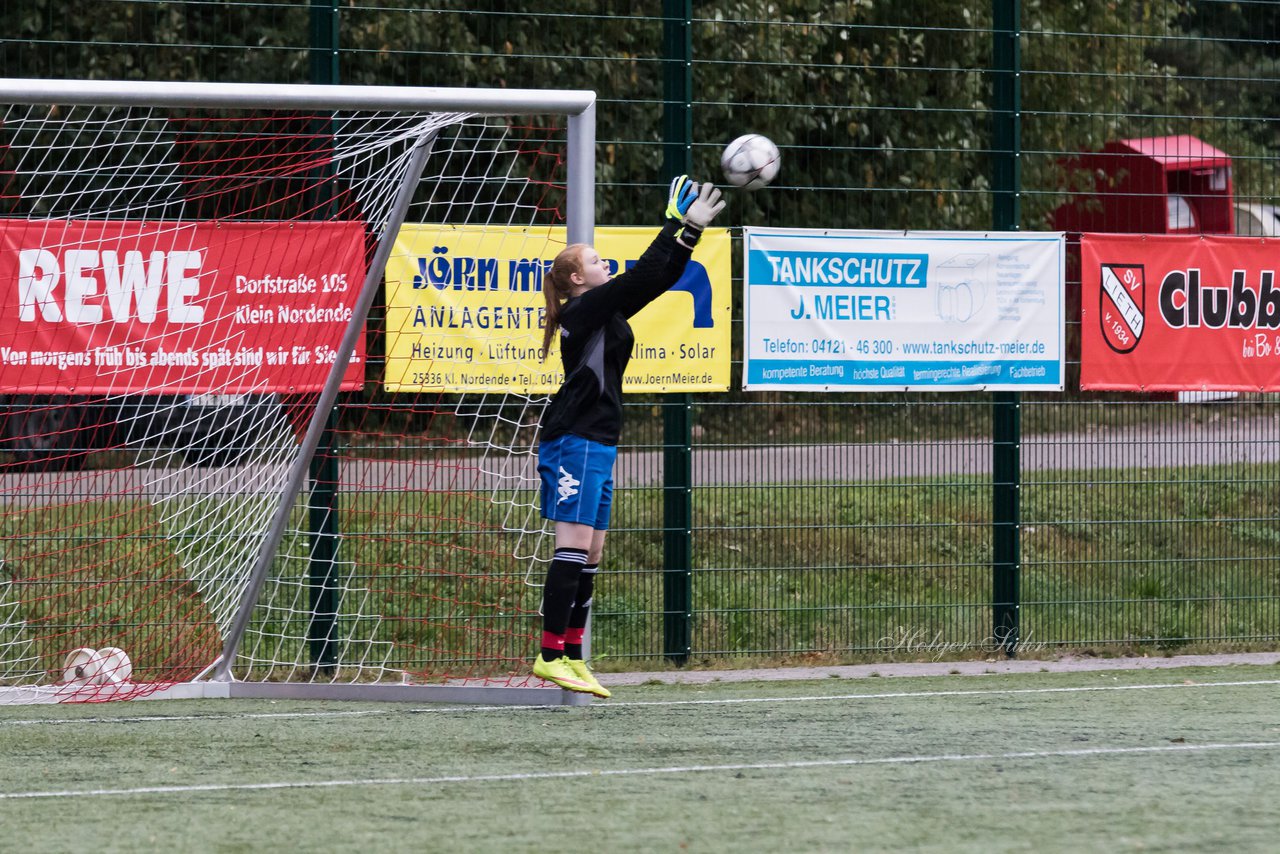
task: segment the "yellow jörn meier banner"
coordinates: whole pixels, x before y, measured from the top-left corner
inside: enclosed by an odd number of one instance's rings
[[[556,341],[546,361],[540,359],[545,309],[541,288],[543,272],[566,243],[564,228],[495,228],[408,224],[401,229],[387,267],[387,359],[385,387],[388,391],[461,393],[468,392],[546,393],[555,391],[564,379]],[[731,243],[727,229],[706,230],[680,282],[630,320],[636,339],[624,386],[627,392],[725,391],[730,380]],[[659,231],[655,228],[597,227],[594,246],[618,274],[633,265]]]

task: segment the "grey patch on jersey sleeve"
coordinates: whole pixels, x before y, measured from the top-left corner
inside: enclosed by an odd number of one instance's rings
[[[595,375],[599,386],[599,392],[602,396],[605,391],[604,360],[604,339],[605,331],[602,327],[594,331],[586,346],[583,364]]]

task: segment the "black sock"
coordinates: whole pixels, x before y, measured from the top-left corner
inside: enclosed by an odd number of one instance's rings
[[[580,576],[588,554],[585,550],[566,548],[557,548],[547,572],[542,605],[543,619],[543,635],[541,653],[544,660],[551,661],[564,655],[564,637],[577,591]]]
[[[598,568],[598,564],[584,566],[579,579],[574,604],[569,616],[566,633],[565,655],[570,659],[583,660],[582,634],[585,629],[593,599],[594,581]]]

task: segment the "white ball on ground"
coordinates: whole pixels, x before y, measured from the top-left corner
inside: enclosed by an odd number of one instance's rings
[[[64,660],[62,682],[69,684],[89,684],[97,681],[102,670],[103,658],[98,651],[90,648],[79,648],[68,653]]]
[[[97,651],[102,660],[102,662],[97,681],[102,684],[115,684],[129,681],[132,674],[132,663],[128,655],[122,650],[115,647],[105,647]]]
[[[755,190],[767,185],[777,176],[780,166],[780,151],[769,138],[759,134],[745,134],[735,139],[726,146],[722,154],[721,164],[726,180],[731,184],[746,190]]]

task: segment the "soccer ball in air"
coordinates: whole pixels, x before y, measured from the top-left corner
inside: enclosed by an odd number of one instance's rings
[[[721,161],[725,178],[730,184],[748,190],[755,190],[768,184],[777,176],[780,166],[780,153],[776,145],[768,138],[759,134],[745,134],[730,142],[724,149]]]

